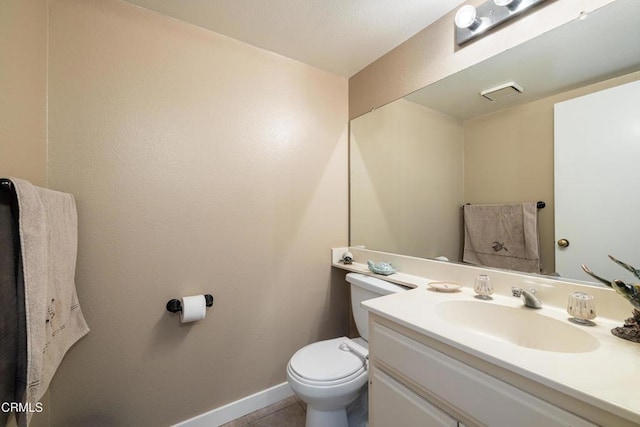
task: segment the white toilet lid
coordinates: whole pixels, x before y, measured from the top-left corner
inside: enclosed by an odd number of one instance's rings
[[[364,368],[365,362],[362,358],[350,351],[346,351],[339,349],[339,344],[347,338],[342,337],[313,343],[302,348],[295,353],[291,359],[290,364],[291,368],[301,377],[313,381],[335,381],[349,376]]]

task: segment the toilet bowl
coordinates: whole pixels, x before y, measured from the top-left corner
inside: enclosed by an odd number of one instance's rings
[[[294,354],[287,367],[287,380],[294,391],[307,405],[307,427],[327,426],[348,427],[346,407],[359,396],[368,379],[366,359],[348,350],[340,350],[340,344],[349,338],[342,337],[334,339],[313,343],[304,347]]]
[[[354,273],[349,273],[346,280],[351,283],[352,307],[357,328],[362,337],[353,339],[342,337],[312,343],[298,350],[291,358],[287,366],[287,380],[292,389],[300,399],[307,403],[306,427],[333,427],[366,426],[366,411],[355,411],[348,415],[347,407],[359,398],[367,388],[368,374],[368,337],[367,312],[359,306],[361,301],[407,289],[376,278]]]

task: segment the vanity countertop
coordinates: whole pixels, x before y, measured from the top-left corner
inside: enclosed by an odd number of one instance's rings
[[[556,319],[593,336],[599,343],[595,349],[578,353],[547,351],[519,346],[508,341],[480,334],[467,328],[455,325],[438,315],[437,305],[449,301],[468,301],[477,304],[494,304],[524,310],[532,310],[524,307],[520,298],[495,294],[492,301],[482,301],[475,299],[473,289],[464,286],[457,292],[437,292],[427,286],[428,279],[424,279],[425,283],[416,283],[413,277],[409,277],[415,289],[370,300],[362,303],[369,311],[450,346],[596,407],[636,423],[640,423],[640,345],[613,336],[610,331],[613,327],[621,326],[621,322],[599,317],[595,319],[596,326],[580,326],[569,322],[565,309],[543,304],[543,309],[534,310],[536,314]]]

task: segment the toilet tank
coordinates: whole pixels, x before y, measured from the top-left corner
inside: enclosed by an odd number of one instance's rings
[[[377,278],[356,273],[348,273],[345,279],[350,283],[351,291],[351,298],[352,310],[357,329],[361,337],[368,341],[369,337],[368,332],[368,314],[367,310],[361,307],[361,302],[382,296],[407,290],[408,288],[385,281]]]

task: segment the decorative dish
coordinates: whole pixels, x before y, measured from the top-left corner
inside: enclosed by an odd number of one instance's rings
[[[429,281],[428,286],[433,289],[440,292],[454,292],[458,290],[463,286],[460,283],[441,281],[443,282],[430,282]]]

